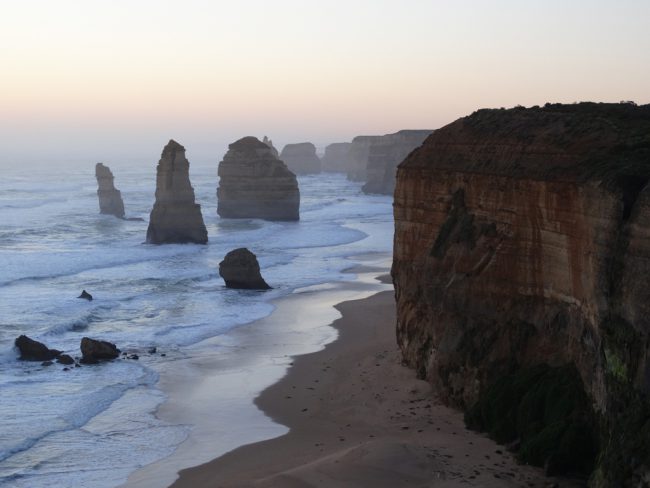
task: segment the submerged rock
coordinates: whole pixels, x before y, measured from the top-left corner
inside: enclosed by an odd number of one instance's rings
[[[71,365],[75,363],[73,358],[70,356],[66,354],[61,354],[57,359],[57,363],[63,364],[66,365]]]
[[[49,349],[45,344],[32,339],[25,335],[20,335],[15,341],[15,345],[18,349],[20,353],[20,357],[19,359],[27,361],[49,361],[61,355],[61,351],[53,349]]]
[[[280,155],[280,158],[294,174],[299,175],[321,173],[321,161],[317,155],[315,145],[309,142],[304,143],[290,144],[285,145]]]
[[[99,201],[100,213],[115,216],[119,218],[124,218],[125,213],[124,206],[120,191],[115,188],[113,175],[109,168],[101,163],[97,163],[95,169],[96,177],[98,184],[98,188],[97,192]]]
[[[114,344],[107,341],[93,339],[86,337],[81,339],[80,347],[82,354],[82,359],[79,361],[84,364],[95,364],[103,360],[110,360],[119,357],[120,351]]]
[[[90,294],[84,289],[80,295],[76,298],[83,299],[85,299],[89,301],[91,301],[93,300],[93,296]]]
[[[219,274],[224,280],[228,288],[266,290],[271,288],[263,279],[260,272],[260,267],[255,254],[245,248],[239,248],[227,253],[223,260],[219,265]]]
[[[207,231],[202,217],[200,205],[195,203],[195,195],[189,179],[189,162],[185,156],[185,148],[171,139],[163,150],[157,169],[156,198],[150,218],[146,241],[151,244],[190,243],[205,244],[208,240]]]
[[[296,178],[283,162],[276,157],[268,146],[254,137],[245,137],[229,145],[229,150],[219,164],[218,172],[220,179],[217,191],[218,205],[217,211],[220,216],[226,218],[258,218],[267,220],[286,221],[299,220],[300,195]]]

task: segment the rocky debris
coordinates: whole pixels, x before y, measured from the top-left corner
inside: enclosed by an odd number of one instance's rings
[[[53,349],[49,349],[45,344],[32,339],[25,335],[20,335],[15,341],[15,347],[17,347],[20,353],[20,357],[19,359],[27,361],[48,361],[56,358],[61,355],[61,351]]]
[[[70,365],[75,364],[75,363],[74,359],[70,356],[66,354],[61,354],[57,359],[57,363],[63,364],[66,365]]]
[[[260,267],[255,254],[245,248],[241,248],[229,251],[219,265],[219,274],[224,280],[228,288],[266,290],[271,288],[263,279],[260,272]]]
[[[309,142],[304,143],[290,144],[285,145],[280,155],[280,159],[286,164],[290,171],[297,175],[315,174],[321,172],[321,161],[317,155],[315,145]]]
[[[80,346],[82,357],[80,361],[83,364],[95,364],[103,360],[110,360],[119,357],[120,351],[115,345],[107,341],[92,339],[84,336],[81,341]]]
[[[97,163],[95,169],[96,177],[98,184],[98,188],[97,192],[99,200],[100,213],[115,216],[119,218],[124,218],[125,213],[124,206],[120,191],[115,188],[113,175],[109,168],[101,163]]]
[[[299,219],[300,196],[296,177],[281,160],[274,156],[272,150],[265,144],[254,137],[245,137],[229,145],[229,150],[219,164],[218,172],[220,180],[217,192],[218,204],[217,213],[224,218],[258,218],[267,220],[290,221]]]
[[[262,142],[268,146],[271,150],[272,154],[277,158],[279,158],[279,153],[278,151],[273,144],[272,140],[270,139],[266,136],[264,136]]]
[[[190,243],[205,244],[208,240],[207,231],[202,217],[200,205],[195,203],[195,195],[189,179],[189,162],[185,156],[185,148],[171,139],[163,150],[157,168],[156,199],[150,217],[149,226],[147,232],[147,243],[156,244],[183,243]]]
[[[395,233],[392,273],[397,304],[397,339],[405,362],[435,386],[443,401],[471,411],[469,424],[498,435],[505,444],[520,439],[520,457],[536,464],[547,463],[556,471],[596,469],[600,486],[637,485],[650,478],[650,449],[647,443],[650,413],[650,291],[650,105],[581,103],[505,110],[480,110],[435,131],[398,166],[394,203]],[[557,392],[567,392],[558,403]]]
[[[91,301],[93,300],[93,296],[90,294],[84,289],[80,295],[76,298],[83,299],[85,299],[89,301]]]
[[[351,163],[350,153],[351,143],[347,142],[342,143],[333,143],[326,146],[324,154],[321,160],[322,172],[336,172],[347,173],[350,168],[350,161]]]
[[[366,167],[366,182],[362,188],[365,193],[384,194],[392,195],[394,191],[397,167],[411,151],[420,146],[433,130],[403,130],[396,133],[382,136],[372,142],[369,146]]]

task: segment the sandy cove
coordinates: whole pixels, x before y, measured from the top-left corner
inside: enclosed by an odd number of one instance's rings
[[[511,454],[488,438],[465,429],[461,413],[445,407],[437,400],[428,383],[416,379],[413,371],[402,366],[394,337],[395,312],[393,291],[385,291],[364,299],[344,302],[335,306],[343,316],[332,324],[339,333],[339,338],[318,352],[296,357],[287,375],[260,395],[255,404],[277,422],[290,428],[288,434],[241,447],[201,466],[183,470],[172,488],[225,487],[271,487],[294,488],[323,487],[391,487],[450,487],[454,486],[515,487],[582,486],[577,482],[545,477],[540,469],[518,465]]]

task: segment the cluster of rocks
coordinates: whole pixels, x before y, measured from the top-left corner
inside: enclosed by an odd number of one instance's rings
[[[219,164],[218,173],[220,179],[217,191],[218,204],[217,211],[218,215],[224,218],[257,218],[278,221],[288,221],[299,220],[300,194],[296,177],[274,153],[270,146],[256,138],[248,136],[229,145],[229,149]]]
[[[41,361],[45,365],[52,364],[52,360],[64,365],[78,365],[72,357],[59,350],[48,348],[46,345],[27,336],[21,335],[15,341],[15,345],[20,353],[19,359],[26,361]],[[115,345],[106,341],[93,339],[85,337],[81,339],[80,348],[82,356],[78,363],[85,364],[96,364],[102,361],[111,360],[119,357],[120,351]]]

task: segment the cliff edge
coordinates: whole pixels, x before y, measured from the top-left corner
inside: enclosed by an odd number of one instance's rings
[[[650,105],[583,103],[503,110],[480,110],[435,131],[398,166],[394,205],[395,227],[393,275],[397,306],[397,339],[405,361],[438,388],[446,402],[467,410],[467,424],[517,448],[522,461],[543,465],[555,473],[580,472],[589,476],[591,486],[639,486],[650,481],[650,287],[650,109]]]

